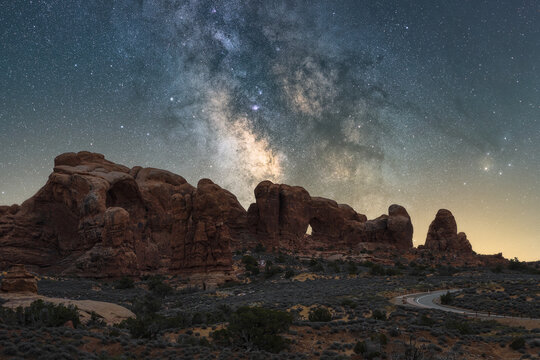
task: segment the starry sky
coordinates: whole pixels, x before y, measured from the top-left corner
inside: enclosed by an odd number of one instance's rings
[[[103,153],[109,159],[129,166],[140,165],[167,169],[185,177],[192,185],[205,176],[236,194],[246,208],[253,200],[253,188],[264,179],[305,187],[314,196],[325,196],[347,204],[372,218],[386,212],[390,203],[404,204],[413,218],[415,245],[423,244],[429,224],[439,208],[449,208],[478,253],[498,253],[524,260],[540,259],[540,7],[536,0],[414,1],[387,0],[294,1],[94,0],[2,1],[0,17],[0,204],[22,203],[43,185],[52,170],[54,156],[64,152],[85,150]]]

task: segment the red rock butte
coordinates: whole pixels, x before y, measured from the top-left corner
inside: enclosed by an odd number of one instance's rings
[[[0,206],[0,268],[4,269],[14,264],[24,264],[39,272],[52,272],[92,277],[111,277],[149,273],[190,274],[232,271],[232,252],[242,249],[252,249],[258,242],[268,249],[293,252],[308,252],[313,249],[339,251],[346,253],[359,251],[367,244],[374,244],[391,248],[397,251],[406,251],[412,248],[413,228],[409,214],[403,206],[391,205],[386,215],[370,220],[347,205],[328,199],[312,196],[301,187],[263,181],[254,190],[256,202],[246,211],[237,200],[236,196],[208,179],[201,179],[195,188],[182,177],[164,170],[137,167],[129,168],[106,160],[103,155],[89,152],[64,153],[55,159],[54,169],[47,182],[36,194],[21,205]],[[466,236],[457,233],[454,217],[440,210],[431,227],[425,246],[436,251],[457,250],[472,251]],[[306,234],[309,225],[313,233]]]

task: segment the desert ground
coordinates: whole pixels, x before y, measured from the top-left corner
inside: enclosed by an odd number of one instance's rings
[[[156,359],[512,359],[533,359],[540,357],[540,277],[535,266],[484,268],[421,265],[405,259],[396,259],[395,264],[383,266],[369,262],[330,261],[316,258],[307,260],[288,255],[248,252],[234,256],[237,279],[211,289],[192,286],[186,278],[161,276],[99,280],[53,276],[39,277],[37,295],[1,295],[3,304],[0,320],[0,357],[8,359]],[[450,294],[444,302],[448,307],[486,313],[494,316],[477,318],[437,309],[419,307],[395,298],[400,295],[430,292],[443,289],[461,289]],[[16,306],[28,306],[36,299],[78,308],[78,319],[72,319],[73,313],[49,311],[48,316],[23,311]],[[440,296],[433,302],[441,304]]]

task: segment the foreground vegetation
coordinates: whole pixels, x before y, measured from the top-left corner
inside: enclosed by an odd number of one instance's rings
[[[87,323],[81,323],[76,308],[49,304],[38,300],[26,309],[0,308],[0,358],[81,359],[138,359],[142,358],[199,359],[410,359],[447,359],[492,358],[507,359],[532,358],[540,353],[540,330],[509,326],[493,321],[481,321],[432,310],[397,307],[389,301],[396,294],[448,287],[466,288],[462,295],[452,294],[447,297],[453,306],[459,306],[462,300],[476,296],[496,294],[502,304],[525,303],[537,291],[539,275],[508,268],[497,271],[490,269],[456,268],[449,266],[437,267],[397,258],[393,266],[384,266],[365,261],[327,261],[320,259],[300,259],[282,254],[268,254],[259,248],[259,252],[237,254],[235,260],[246,269],[246,276],[216,289],[204,290],[189,286],[185,278],[152,276],[136,279],[123,278],[110,282],[76,279],[41,280],[39,284],[40,292],[50,296],[70,296],[118,303],[131,309],[137,316],[114,326],[106,326],[96,315]],[[538,309],[536,300],[531,306],[531,311]],[[509,306],[498,310],[510,311]]]

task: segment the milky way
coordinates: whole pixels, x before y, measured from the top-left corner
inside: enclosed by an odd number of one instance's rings
[[[416,245],[424,242],[427,226],[439,207],[449,208],[456,215],[460,229],[468,233],[474,248],[481,252],[499,252],[524,259],[540,257],[540,218],[536,209],[540,196],[540,7],[536,1],[477,1],[473,2],[419,1],[409,4],[397,1],[138,1],[32,1],[3,3],[0,18],[0,187],[0,203],[22,202],[44,184],[57,154],[68,151],[94,150],[119,163],[165,168],[180,174],[193,184],[206,176],[235,193],[246,208],[253,199],[253,188],[263,179],[304,186],[311,194],[334,198],[373,218],[384,212],[392,202],[406,206],[413,218]]]

